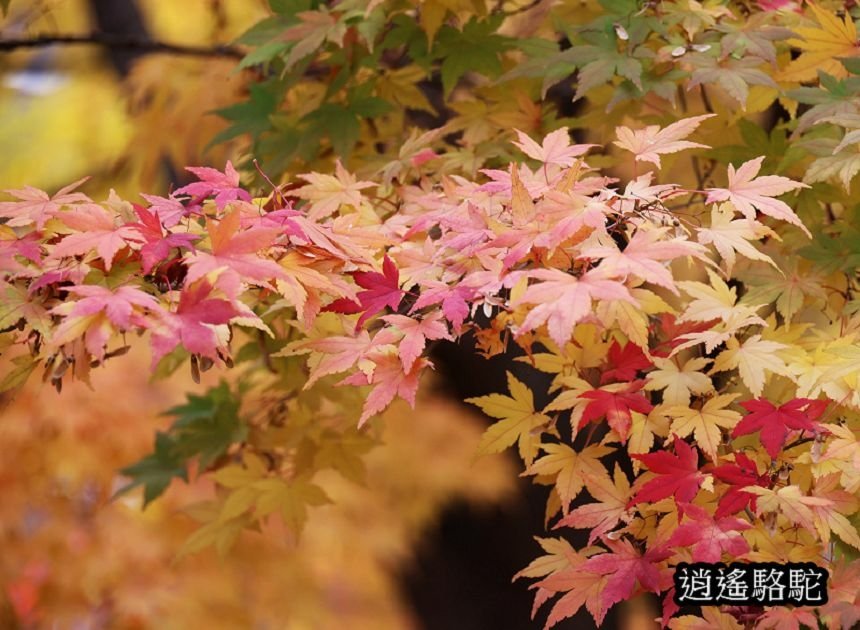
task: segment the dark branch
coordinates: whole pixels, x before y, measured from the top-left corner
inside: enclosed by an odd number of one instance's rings
[[[40,48],[56,44],[73,45],[79,44],[98,45],[114,48],[133,50],[148,53],[162,53],[189,56],[203,56],[226,57],[240,59],[244,57],[245,53],[235,47],[227,45],[205,46],[197,46],[183,45],[106,33],[95,32],[81,35],[41,35],[29,38],[0,39],[0,52],[31,48]]]

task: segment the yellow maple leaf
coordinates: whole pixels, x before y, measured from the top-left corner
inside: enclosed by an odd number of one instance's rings
[[[817,27],[795,27],[793,31],[799,35],[801,39],[791,39],[787,42],[803,51],[799,57],[788,64],[778,76],[778,80],[787,81],[806,81],[816,79],[820,70],[838,78],[847,77],[847,72],[837,58],[844,57],[853,57],[860,54],[857,38],[857,29],[850,15],[846,13],[844,19],[840,20],[834,13],[824,10],[810,2],[809,7],[818,23]]]
[[[531,474],[556,476],[555,487],[561,501],[561,507],[564,514],[568,513],[570,503],[579,494],[583,487],[585,475],[598,476],[609,476],[605,469],[598,459],[614,450],[604,445],[591,445],[579,452],[575,451],[565,444],[543,444],[540,448],[547,453],[533,462],[527,472]]]
[[[740,394],[725,394],[716,396],[704,403],[701,409],[693,409],[686,406],[674,406],[667,409],[665,413],[674,418],[669,431],[683,438],[693,433],[697,444],[712,460],[716,461],[717,449],[722,442],[722,435],[720,428],[732,429],[741,419],[741,414],[725,408],[737,398]]]
[[[465,401],[477,405],[485,414],[501,420],[485,430],[478,447],[478,454],[487,454],[500,452],[517,442],[521,458],[530,466],[533,462],[540,446],[540,433],[537,429],[548,424],[551,418],[535,410],[533,394],[530,388],[518,380],[508,371],[507,376],[510,396],[495,394],[474,398],[470,398]]]

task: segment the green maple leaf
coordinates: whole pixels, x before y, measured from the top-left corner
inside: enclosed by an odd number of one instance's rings
[[[133,479],[131,483],[118,491],[117,495],[142,485],[144,489],[144,506],[160,496],[168,487],[173,478],[179,478],[187,482],[187,462],[197,456],[200,470],[205,470],[234,443],[243,441],[247,436],[247,428],[238,417],[239,401],[233,394],[226,383],[222,382],[218,387],[210,389],[204,396],[189,394],[186,403],[172,408],[164,414],[178,417],[167,432],[157,432],[154,452],[119,472]]]
[[[222,382],[218,387],[210,389],[205,396],[188,395],[188,403],[167,410],[166,415],[175,415],[177,419],[170,428],[170,433],[174,440],[177,451],[187,458],[198,456],[201,469],[207,468],[212,462],[225,453],[231,444],[244,440],[247,435],[247,428],[238,418],[239,401],[232,393],[226,383]]]
[[[444,92],[448,95],[461,77],[467,72],[477,72],[491,78],[498,76],[502,69],[499,55],[513,45],[513,40],[495,33],[501,21],[496,17],[487,20],[478,20],[473,18],[459,31],[449,26],[444,26],[439,32],[433,50],[434,57],[441,59],[441,75]]]
[[[114,497],[118,496],[138,486],[144,486],[144,507],[160,496],[167,488],[173,479],[177,477],[187,482],[187,475],[185,458],[177,451],[175,440],[169,435],[159,431],[156,435],[154,452],[132,465],[121,469],[120,473],[132,479],[131,483],[117,491]]]

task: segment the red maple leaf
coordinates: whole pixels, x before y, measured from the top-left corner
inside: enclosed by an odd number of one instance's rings
[[[666,543],[669,547],[692,547],[692,558],[694,562],[716,563],[720,561],[723,553],[728,553],[733,561],[749,551],[749,546],[743,537],[739,532],[751,528],[750,522],[731,516],[713,518],[700,506],[688,504],[684,508],[684,513],[689,520],[679,525]]]
[[[153,267],[167,258],[172,247],[185,248],[194,251],[193,242],[200,237],[190,234],[177,234],[169,233],[165,236],[162,229],[162,223],[157,214],[135,205],[135,210],[141,222],[126,224],[137,231],[145,243],[140,250],[143,269],[144,274],[149,274]]]
[[[210,283],[204,280],[183,288],[177,311],[164,313],[160,326],[152,333],[153,367],[166,354],[170,352],[180,344],[191,353],[217,359],[217,349],[222,345],[212,325],[226,324],[240,312],[229,300],[210,297],[213,289]]]
[[[608,355],[608,364],[613,368],[604,372],[601,377],[602,384],[614,379],[619,382],[629,382],[635,379],[639,370],[647,369],[654,364],[647,358],[640,347],[628,341],[622,348],[615,339],[609,350]]]
[[[386,255],[383,262],[383,273],[363,271],[354,272],[353,277],[356,283],[365,290],[356,293],[359,303],[347,298],[340,298],[329,305],[323,310],[347,314],[362,313],[355,328],[361,327],[367,320],[388,307],[397,310],[404,293],[399,286],[399,271],[392,260]]]
[[[759,432],[762,444],[772,459],[776,458],[784,445],[790,430],[810,431],[815,432],[822,429],[815,420],[823,413],[826,403],[805,398],[796,398],[778,407],[763,398],[740,402],[742,406],[750,412],[733,429],[732,438],[757,432]]]
[[[645,454],[631,454],[631,457],[640,461],[651,471],[659,475],[644,484],[634,496],[628,504],[628,508],[640,502],[652,502],[673,496],[679,508],[679,512],[683,512],[680,503],[690,503],[695,497],[706,476],[698,468],[698,451],[693,447],[674,435],[674,454],[664,451]]]
[[[668,586],[667,581],[672,582],[667,567],[659,566],[661,562],[672,555],[672,551],[664,546],[654,547],[641,554],[628,539],[614,540],[604,539],[604,543],[609,547],[612,553],[604,553],[591,557],[579,567],[582,572],[608,576],[607,582],[600,595],[603,611],[632,595],[637,581],[645,591],[658,593]],[[599,625],[601,620],[597,620]]]
[[[577,428],[581,429],[590,422],[605,416],[609,426],[617,432],[622,442],[626,443],[631,425],[631,411],[648,414],[654,407],[645,396],[638,392],[645,383],[641,379],[628,384],[627,389],[615,392],[603,389],[593,390],[584,393],[578,397],[593,400],[585,408]]]
[[[737,513],[748,505],[755,511],[757,495],[744,491],[744,487],[755,485],[766,487],[770,487],[770,478],[767,474],[760,475],[755,462],[744,454],[737,452],[735,456],[735,462],[720,465],[710,470],[714,477],[731,486],[721,497],[715,514],[716,518]]]
[[[186,194],[194,197],[190,205],[195,206],[202,200],[214,194],[216,206],[221,210],[228,202],[239,199],[250,202],[251,198],[250,194],[239,186],[239,174],[229,160],[223,173],[213,168],[205,167],[186,167],[186,169],[198,177],[200,181],[189,184],[175,191],[174,195]]]
[[[659,325],[660,332],[663,339],[656,347],[651,350],[651,355],[663,358],[668,357],[673,349],[686,341],[681,336],[687,334],[701,332],[710,329],[718,323],[718,320],[713,320],[706,322],[696,322],[692,321],[678,322],[676,317],[671,314],[665,313],[661,315]]]

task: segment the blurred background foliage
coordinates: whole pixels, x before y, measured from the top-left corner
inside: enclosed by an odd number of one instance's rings
[[[225,143],[203,150],[226,123],[208,112],[235,102],[243,94],[243,73],[235,71],[236,59],[222,56],[181,56],[170,54],[143,54],[118,71],[108,50],[98,45],[57,45],[33,50],[20,49],[0,55],[0,146],[7,157],[0,166],[0,188],[31,186],[52,189],[89,174],[96,180],[87,187],[94,194],[114,187],[119,194],[136,197],[140,191],[165,192],[175,168],[201,163],[224,164],[236,147]],[[149,0],[136,4],[148,36],[152,40],[204,46],[231,41],[268,12],[264,0],[189,0],[178,3],[159,0]],[[5,38],[59,33],[83,34],[100,31],[93,3],[86,0],[13,1],[1,23]],[[119,15],[119,26],[129,18]]]

